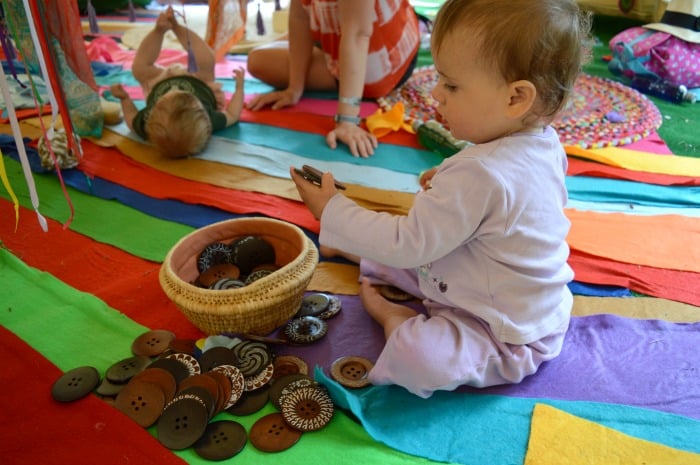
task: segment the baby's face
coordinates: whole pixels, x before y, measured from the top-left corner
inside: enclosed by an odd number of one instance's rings
[[[495,67],[484,62],[479,56],[479,51],[473,40],[468,40],[468,30],[461,30],[457,33],[448,33],[438,50],[433,56],[436,69],[439,75],[439,79],[432,92],[432,96],[438,103],[437,110],[446,123],[455,138],[476,143],[484,143],[505,135],[510,132],[508,119],[506,113],[506,106],[510,100],[509,87]]]

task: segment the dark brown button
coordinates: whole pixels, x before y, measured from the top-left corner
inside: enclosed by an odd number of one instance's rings
[[[301,373],[302,374],[308,374],[308,364],[302,359],[293,355],[281,355],[276,357],[273,363],[274,366],[273,381],[289,374]]]
[[[169,354],[164,358],[174,359],[179,361],[185,365],[188,369],[190,375],[201,374],[201,368],[199,363],[195,357],[191,355],[183,353],[177,353],[173,354]]]
[[[281,400],[281,409],[284,420],[292,427],[301,431],[314,431],[322,428],[328,424],[333,416],[334,406],[330,397],[323,388],[311,387],[302,387],[294,390],[288,394],[283,396]]]
[[[152,362],[148,357],[140,356],[134,356],[119,361],[113,364],[106,372],[106,378],[115,383],[127,383],[133,376],[142,371]]]
[[[231,398],[232,386],[231,381],[227,375],[218,371],[211,371],[203,374],[203,376],[211,377],[216,382],[218,389],[216,413],[223,411],[228,405],[229,401]]]
[[[176,353],[185,353],[190,355],[194,355],[196,347],[196,341],[193,339],[184,339],[176,338],[170,342],[169,347],[169,351]]]
[[[123,384],[113,383],[106,378],[103,378],[95,390],[95,393],[101,396],[106,397],[114,397],[126,386]]]
[[[152,362],[147,368],[160,368],[165,370],[169,372],[174,378],[177,384],[190,375],[189,367],[181,361],[174,358],[162,358]]]
[[[247,276],[257,266],[262,265],[273,264],[277,261],[274,247],[267,241],[261,237],[255,236],[247,236],[236,240],[230,244],[231,254],[231,262],[238,266],[242,275]]]
[[[164,330],[153,330],[142,334],[135,339],[132,343],[131,349],[133,354],[138,356],[153,357],[160,355],[166,351],[169,347],[170,342],[175,338],[175,334],[170,331]]]
[[[166,447],[173,450],[180,450],[190,447],[204,434],[209,420],[209,408],[200,397],[193,394],[183,393],[177,395],[165,408],[156,426],[158,440]]]
[[[243,392],[239,399],[230,407],[225,410],[232,415],[243,416],[249,415],[259,411],[268,403],[270,386],[266,385],[259,389],[252,391],[247,391]]]
[[[177,389],[177,383],[172,373],[165,369],[151,366],[149,366],[140,373],[136,375],[131,379],[130,383],[136,381],[147,382],[155,385],[164,393],[165,404],[171,401],[175,394]]]
[[[56,401],[63,402],[71,402],[86,396],[95,389],[100,380],[99,372],[94,367],[88,366],[83,366],[71,370],[65,373],[55,381],[52,387],[52,396]]]
[[[199,358],[199,362],[202,372],[206,372],[211,370],[217,366],[224,365],[237,365],[238,359],[234,352],[230,348],[223,346],[217,346],[208,349],[202,353],[202,354]]]
[[[208,460],[219,461],[230,458],[238,454],[244,447],[247,441],[247,434],[245,429],[239,422],[223,420],[210,423],[207,427],[203,435],[194,445],[195,452],[201,457]]]
[[[120,392],[116,397],[115,406],[120,411],[128,416],[139,425],[145,428],[149,427],[157,421],[163,411],[165,404],[165,396],[162,390],[154,384],[146,382],[131,380]]]
[[[278,409],[280,409],[280,404],[279,400],[282,395],[282,391],[290,384],[295,381],[302,379],[311,380],[311,378],[304,374],[300,373],[293,373],[281,377],[275,380],[272,384],[270,389],[269,396],[270,400],[274,406]]]
[[[274,371],[274,365],[270,362],[261,372],[253,376],[244,378],[245,386],[245,391],[252,391],[260,388],[269,383],[272,378]]]
[[[298,441],[301,436],[301,431],[294,429],[287,424],[281,413],[271,413],[261,418],[255,422],[251,428],[249,436],[250,440],[254,447],[264,452],[277,452],[285,450],[291,447]]]
[[[226,410],[236,404],[241,397],[245,389],[245,381],[244,377],[238,368],[232,365],[220,365],[212,369],[211,373],[222,373],[229,379],[230,385],[230,395],[224,407]]]
[[[200,286],[209,288],[215,283],[223,279],[227,279],[238,280],[240,276],[240,271],[238,267],[229,263],[220,263],[222,264],[217,264],[210,267],[199,275],[197,279],[197,282]]]
[[[285,327],[284,332],[285,334],[291,342],[299,344],[308,344],[317,341],[326,335],[328,327],[328,325],[326,321],[314,316],[296,317],[289,321]]]
[[[178,392],[176,398],[181,392],[186,391],[191,388],[198,387],[207,391],[210,396],[212,404],[211,406],[212,414],[216,412],[217,407],[219,400],[218,401],[219,393],[219,388],[215,379],[204,374],[197,374],[184,379],[183,381],[178,384]]]
[[[373,363],[366,358],[350,356],[348,357],[342,357],[333,362],[331,366],[331,375],[337,382],[346,387],[353,388],[357,388],[364,387],[370,384],[368,377],[369,372],[373,367]]]

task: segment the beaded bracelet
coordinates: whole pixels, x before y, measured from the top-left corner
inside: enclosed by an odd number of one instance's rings
[[[360,106],[361,101],[361,97],[339,97],[338,101],[341,103],[350,105],[355,106]]]
[[[336,114],[333,120],[337,123],[341,123],[345,122],[350,123],[357,125],[359,125],[362,120],[362,118],[358,116],[352,116],[346,115]]]

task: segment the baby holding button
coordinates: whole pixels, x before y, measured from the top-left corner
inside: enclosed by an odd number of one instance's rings
[[[333,174],[324,172],[320,188],[291,170],[291,175],[305,204],[320,221],[320,242],[324,255],[339,254],[359,263],[362,280],[360,296],[367,313],[384,329],[386,343],[368,377],[373,384],[396,384],[423,398],[438,390],[452,390],[462,385],[481,387],[519,382],[536,372],[542,364],[559,356],[569,324],[573,299],[567,285],[573,278],[566,239],[571,224],[563,212],[568,198],[564,180],[568,160],[551,122],[567,101],[587,54],[591,17],[582,13],[574,0],[447,0],[437,14],[431,40],[432,54],[439,78],[432,94],[453,136],[473,143],[423,175],[420,183],[431,186],[418,193],[409,212],[404,216],[372,211],[361,207],[335,189]],[[383,298],[375,284],[390,284],[422,299],[426,312]]]

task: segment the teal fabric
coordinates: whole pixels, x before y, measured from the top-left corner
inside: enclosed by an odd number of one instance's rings
[[[599,202],[622,202],[637,205],[664,207],[700,207],[700,187],[678,186],[666,186],[603,178],[580,176],[566,176],[566,185],[570,199]]]
[[[676,415],[622,405],[577,401],[566,401],[446,392],[438,392],[428,399],[422,399],[397,386],[374,386],[357,390],[348,390],[330,378],[317,367],[314,374],[315,379],[327,387],[336,405],[353,413],[371,436],[382,443],[410,454],[420,455],[433,460],[469,464],[510,465],[524,463],[528,441],[533,409],[536,403],[547,404],[576,416],[595,422],[637,438],[655,442],[679,449],[700,453],[700,441],[689,442],[688,438],[700,438],[700,422]]]

